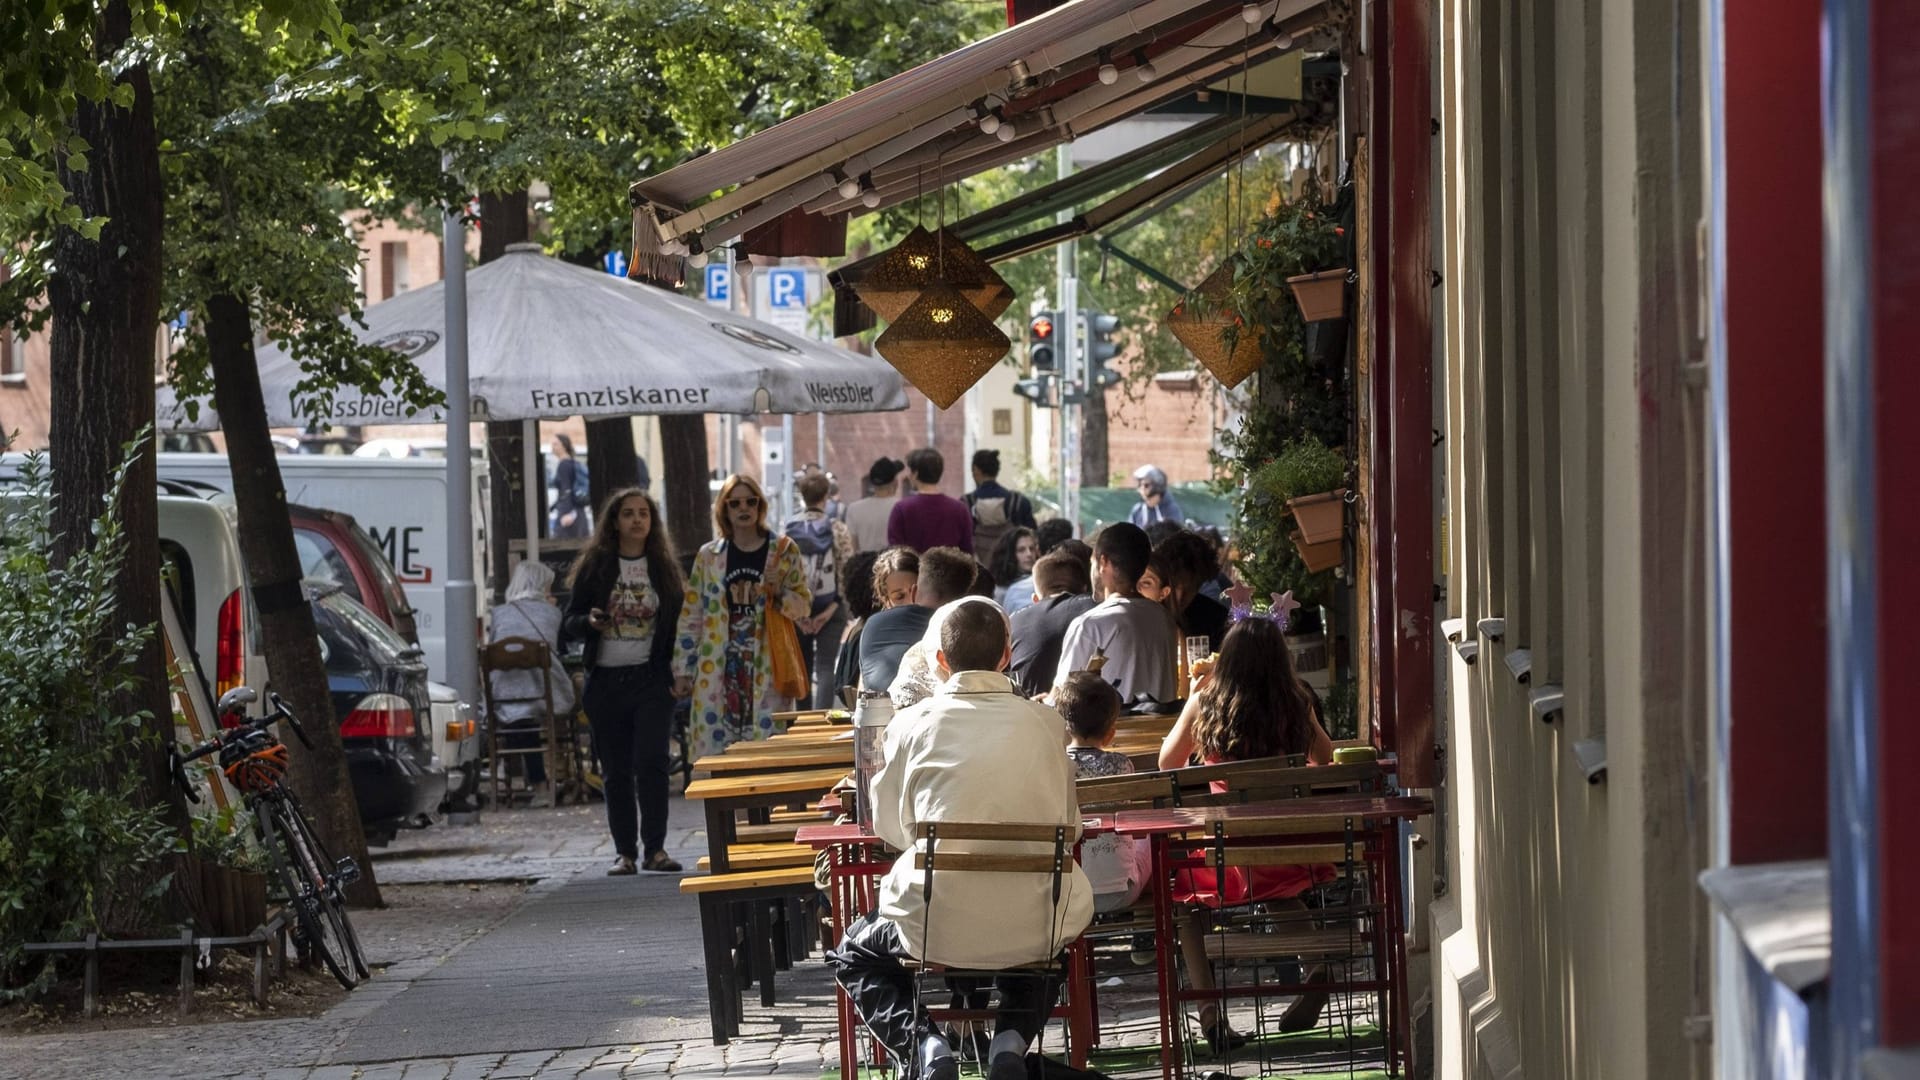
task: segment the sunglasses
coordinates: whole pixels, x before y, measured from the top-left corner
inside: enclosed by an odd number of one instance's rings
[[[757,508],[761,501],[758,497],[749,496],[742,498],[730,498],[725,501],[725,505],[732,509]]]

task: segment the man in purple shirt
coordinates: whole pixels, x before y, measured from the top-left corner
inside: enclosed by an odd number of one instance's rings
[[[957,547],[964,551],[973,551],[973,520],[969,507],[960,500],[941,493],[938,486],[944,471],[944,459],[935,449],[923,448],[908,453],[906,460],[912,479],[913,493],[895,505],[888,520],[887,535],[889,545],[904,545],[921,553],[937,547]]]

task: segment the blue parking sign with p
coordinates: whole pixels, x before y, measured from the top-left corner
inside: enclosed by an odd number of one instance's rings
[[[727,265],[720,263],[714,263],[705,267],[705,299],[708,303],[724,306],[731,306],[731,278]]]
[[[806,274],[805,269],[772,268],[767,273],[768,302],[770,307],[777,309],[806,308]]]

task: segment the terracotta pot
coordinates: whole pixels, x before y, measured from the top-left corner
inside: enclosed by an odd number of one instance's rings
[[[1299,528],[1299,535],[1308,545],[1339,539],[1344,531],[1344,488],[1335,491],[1290,499],[1287,504]]]
[[[1295,532],[1291,536],[1307,570],[1314,572],[1324,571],[1339,566],[1343,560],[1341,538],[1317,543],[1309,543],[1303,539],[1299,533]]]
[[[1302,312],[1303,320],[1308,323],[1340,317],[1345,314],[1345,282],[1348,272],[1347,268],[1336,268],[1315,273],[1289,277],[1287,281]]]

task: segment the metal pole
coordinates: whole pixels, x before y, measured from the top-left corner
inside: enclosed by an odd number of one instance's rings
[[[447,670],[443,676],[465,702],[479,700],[477,661],[477,587],[474,577],[470,432],[471,414],[467,328],[466,261],[464,207],[455,206],[445,215],[443,236],[446,390],[448,415],[447,492],[448,577],[444,593]],[[450,166],[450,155],[443,158],[443,169]]]
[[[1056,441],[1058,454],[1057,475],[1060,492],[1058,503],[1061,513],[1073,526],[1075,534],[1079,532],[1077,474],[1080,415],[1077,403],[1070,403],[1080,373],[1075,365],[1076,345],[1073,330],[1077,290],[1074,278],[1077,244],[1071,239],[1057,246],[1057,280],[1055,313],[1056,368],[1060,383],[1059,432]],[[1073,173],[1071,145],[1063,144],[1056,148],[1056,176],[1063,181]],[[1062,224],[1071,223],[1072,210],[1059,211],[1055,219]]]
[[[527,539],[526,559],[538,563],[541,531],[539,517],[539,502],[537,495],[542,484],[539,456],[539,422],[535,419],[525,419],[523,423],[523,476],[525,532]]]

